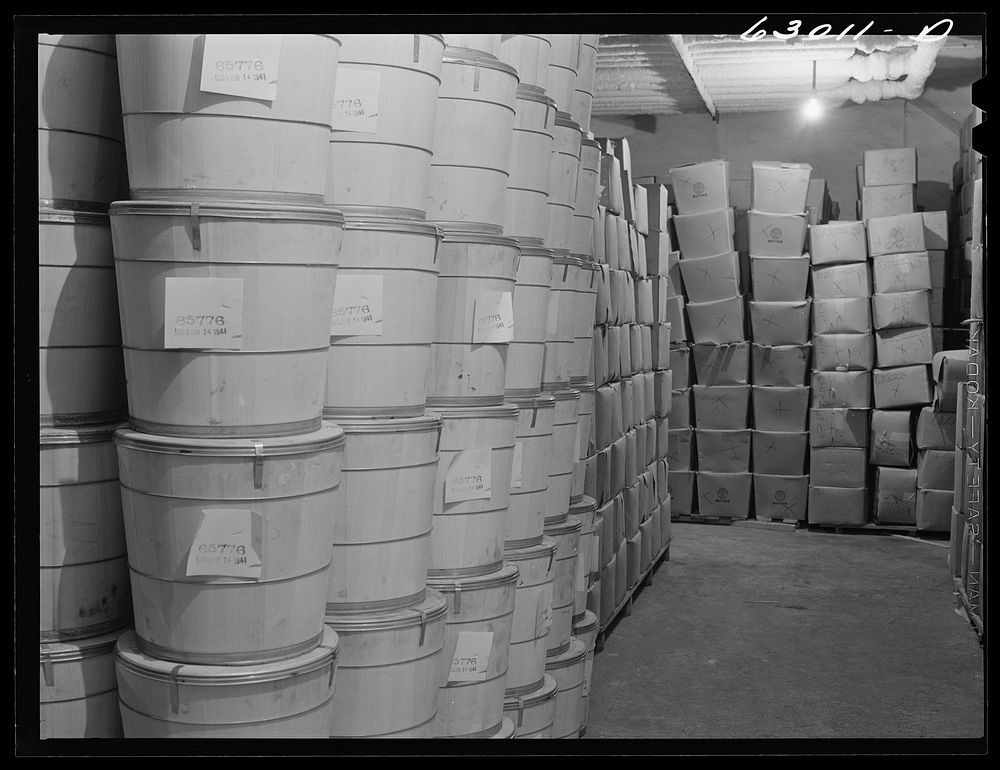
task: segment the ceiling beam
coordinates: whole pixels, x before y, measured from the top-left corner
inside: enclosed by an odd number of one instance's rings
[[[705,106],[713,120],[718,120],[718,112],[705,85],[700,77],[689,50],[683,40],[683,35],[668,35],[670,40],[683,62],[702,99]]]

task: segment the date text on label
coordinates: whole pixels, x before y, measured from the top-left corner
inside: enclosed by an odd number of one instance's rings
[[[467,682],[486,681],[493,641],[493,631],[477,631],[475,632],[460,632],[456,644],[455,652],[451,662],[448,678],[448,682]]]
[[[276,97],[281,35],[240,35],[210,34],[205,36],[204,52],[200,85],[201,91],[271,101]]]
[[[333,313],[331,327],[331,336],[371,335],[376,336],[382,335],[383,308],[383,275],[354,275],[339,273],[336,280]]]
[[[445,482],[445,504],[477,499],[490,499],[492,492],[492,450],[488,448],[461,450],[452,459],[447,471]]]
[[[476,344],[481,343],[505,343],[513,340],[514,324],[512,298],[512,292],[482,292],[478,295],[475,304],[475,317],[472,343]]]
[[[242,350],[243,292],[243,279],[233,278],[202,278],[166,277],[164,292],[164,349],[188,348],[193,349],[223,349]]]
[[[186,575],[223,576],[261,578],[261,559],[252,546],[252,512],[248,510],[232,509],[214,509],[203,511],[204,516],[192,543],[186,566]]]
[[[332,126],[333,130],[375,134],[377,130],[381,73],[377,71],[342,65],[338,65],[334,102]]]

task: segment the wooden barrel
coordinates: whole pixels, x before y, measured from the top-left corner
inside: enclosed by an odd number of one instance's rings
[[[550,248],[569,251],[572,245],[572,226],[580,164],[583,134],[580,126],[571,119],[567,112],[556,112],[553,128],[553,150],[550,157],[549,172],[548,223],[547,232],[544,242]]]
[[[510,399],[519,409],[515,431],[515,454],[513,465],[507,524],[504,540],[504,549],[522,548],[540,543],[543,535],[548,483],[548,472],[552,448],[552,438],[555,415],[555,398],[548,394],[540,394],[534,397]]]
[[[596,643],[600,628],[600,624],[596,614],[588,610],[579,621],[574,621],[573,636],[579,639],[584,643],[586,650],[582,691],[582,711],[581,738],[586,728],[589,711],[589,694],[592,684],[593,666],[596,648]]]
[[[581,523],[580,538],[574,578],[574,603],[573,622],[577,622],[582,619],[586,611],[586,596],[589,585],[589,577],[592,571],[592,543],[594,535],[594,523],[597,508],[596,501],[588,496],[584,496],[581,501],[570,506],[570,515],[578,518]]]
[[[337,632],[324,626],[321,639],[308,650],[285,660],[249,665],[224,665],[178,664],[148,655],[136,635],[130,631],[121,636],[115,648],[115,661],[124,734],[124,738],[329,738],[339,642]]]
[[[589,131],[591,119],[593,98],[595,89],[595,82],[599,35],[594,34],[580,36],[580,54],[574,86],[574,92],[570,110],[574,120],[582,125],[584,131]]]
[[[552,44],[549,35],[539,35],[531,34],[523,35],[503,34],[501,37],[499,57],[502,61],[510,65],[517,71],[521,85],[530,85],[544,90],[548,89],[549,76],[548,72],[552,51]]]
[[[113,441],[114,424],[61,429],[41,428],[39,435],[39,598],[40,639],[44,642],[87,638],[123,628],[131,619],[132,609],[118,472]]]
[[[333,552],[326,609],[327,615],[343,612],[375,612],[418,604],[423,600],[430,554],[434,486],[438,463],[437,449],[441,426],[440,418],[431,416],[409,419],[341,419],[337,424],[345,433],[345,443],[340,492],[334,509]]]
[[[564,653],[547,659],[546,672],[556,680],[558,687],[552,738],[579,738],[579,731],[583,724],[583,705],[582,696],[586,657],[586,645],[577,638],[572,638],[569,647]]]
[[[571,255],[590,261],[594,261],[595,243],[594,229],[596,220],[600,170],[600,144],[584,135],[581,142],[580,166],[578,174],[569,248]]]
[[[504,703],[504,713],[515,723],[515,738],[550,738],[555,718],[555,705],[558,685],[554,678],[546,674],[541,686],[528,693],[521,695],[507,694]]]
[[[580,546],[581,521],[576,515],[568,515],[566,520],[558,524],[546,525],[545,534],[557,541],[557,549],[554,567],[552,611],[552,621],[547,640],[547,655],[551,657],[560,654],[566,650],[570,640],[574,612],[576,564]]]
[[[578,442],[576,436],[580,391],[573,389],[566,389],[553,392],[556,401],[555,416],[553,426],[553,449],[549,467],[549,481],[546,499],[545,525],[554,524],[564,521],[569,509],[572,484],[572,474],[577,455]]]
[[[502,36],[498,33],[470,34],[453,34],[449,33],[442,35],[451,55],[465,55],[472,54],[495,58],[499,57]],[[462,49],[461,51],[455,49]]]
[[[513,68],[494,58],[489,58],[472,52],[450,55],[446,51],[441,72],[442,82],[438,100],[426,212],[427,219],[441,222],[482,223],[494,226],[499,234],[504,221],[504,201],[510,166],[510,156],[515,113],[517,74]]]
[[[386,612],[328,616],[325,623],[337,632],[340,640],[337,677],[337,690],[333,703],[333,715],[330,736],[335,738],[390,737],[432,737],[431,729],[438,707],[438,690],[443,680],[442,652],[445,638],[445,618],[448,606],[443,596],[434,590],[428,590],[423,602],[413,607]]]
[[[552,537],[545,537],[539,544],[524,548],[504,550],[506,562],[517,566],[519,573],[516,590],[510,642],[509,661],[505,684],[505,692],[509,695],[521,695],[534,691],[543,684],[548,635],[552,620],[553,587],[555,559],[558,544]]]
[[[432,407],[453,406],[494,405],[503,403],[508,345],[514,334],[513,300],[519,252],[518,244],[514,239],[488,233],[441,228],[443,236],[438,253],[439,274],[436,307],[436,325],[433,339],[427,396],[427,404]]]
[[[509,717],[504,716],[502,720],[500,728],[493,734],[488,736],[491,739],[512,739],[516,737],[516,728],[514,722]]]
[[[126,540],[131,578],[137,643],[148,655],[174,661],[235,665],[295,656],[316,645],[322,635],[332,553],[334,521],[344,446],[344,431],[329,423],[316,432],[302,436],[264,439],[185,439],[144,434],[122,427],[115,434],[120,474]]]
[[[511,143],[510,172],[506,189],[503,231],[505,235],[522,239],[536,239],[539,244],[546,237],[548,227],[549,163],[553,147],[552,125],[555,115],[554,103],[541,89],[533,86],[519,85],[516,92],[516,113]]]
[[[338,37],[317,34],[261,35],[164,34],[160,35],[117,35],[118,63],[131,198],[205,200],[214,198],[322,204],[327,187],[329,146],[340,45]]]
[[[570,256],[565,252],[556,252],[553,266],[552,283],[547,310],[545,342],[545,353],[543,363],[542,385],[544,390],[556,390],[568,387],[572,378],[573,348],[575,342],[576,296],[573,290],[580,264],[579,260]]]
[[[331,329],[327,359],[324,415],[333,419],[356,416],[418,417],[424,414],[437,307],[439,231],[434,226],[421,222],[350,215],[346,216],[333,302],[335,321]],[[375,311],[370,318],[363,312],[366,307]]]
[[[109,203],[123,194],[124,143],[114,35],[63,35],[39,34],[38,39],[38,199],[56,208],[73,208],[105,213]]]
[[[114,645],[120,634],[119,630],[110,633],[70,642],[44,643],[40,645],[39,715],[41,739],[58,738],[108,738],[123,737],[113,656]]]
[[[397,218],[406,217],[424,219],[425,215],[444,42],[442,35],[424,34],[340,34],[342,46],[339,57],[327,180],[326,201],[346,213],[361,209],[392,210]]]
[[[438,468],[435,481],[429,576],[440,577],[484,575],[500,569],[503,562],[503,550],[509,512],[510,485],[518,410],[517,405],[506,404],[493,407],[441,409],[428,410],[428,415],[438,415],[442,421]]]
[[[242,202],[206,202],[131,201],[113,204],[111,215],[129,407],[133,426],[146,432],[180,436],[290,435],[318,430],[322,416],[337,264],[343,229],[343,215],[327,207],[300,207]]]
[[[438,708],[432,731],[435,737],[480,736],[500,727],[503,717],[503,707],[518,570],[514,564],[504,564],[502,568],[490,574],[464,578],[442,578],[428,577],[428,585],[444,595],[448,603],[443,661],[444,675],[438,696]]]
[[[574,321],[574,341],[571,355],[570,376],[571,385],[575,387],[592,379],[593,374],[593,343],[595,310],[600,268],[594,263],[581,260],[573,293],[575,306]]]
[[[558,110],[569,114],[572,104],[580,58],[581,35],[567,34],[554,34],[549,36],[552,46],[551,57],[549,67],[549,82],[547,90],[556,102]]]
[[[520,251],[513,295],[514,324],[513,339],[508,345],[505,373],[505,393],[507,397],[532,397],[541,391],[546,345],[546,328],[548,320],[548,306],[551,289],[554,254],[552,250],[539,245],[529,245],[519,240]]]
[[[128,414],[116,283],[110,224],[107,214],[39,207],[38,228],[39,280],[39,408],[41,425],[64,425],[107,422],[121,419]]]

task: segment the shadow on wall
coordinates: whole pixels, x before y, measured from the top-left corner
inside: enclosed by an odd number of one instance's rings
[[[915,205],[925,211],[949,211],[953,192],[951,185],[943,182],[930,180],[918,180],[915,193]]]

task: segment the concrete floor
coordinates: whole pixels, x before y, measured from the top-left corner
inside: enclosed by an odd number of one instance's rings
[[[635,599],[632,612],[614,627],[594,663],[586,739],[619,738],[972,738],[984,735],[983,652],[968,621],[956,614],[945,543],[882,535],[825,533],[674,523],[670,556]]]

